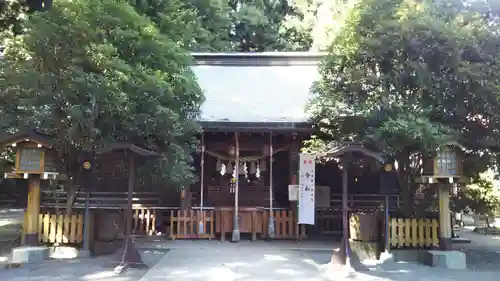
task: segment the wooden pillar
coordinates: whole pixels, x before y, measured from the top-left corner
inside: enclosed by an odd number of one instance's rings
[[[236,149],[235,153],[236,153],[234,169],[235,169],[235,178],[234,208],[233,227],[232,238],[232,242],[237,242],[240,240],[239,221],[239,215],[238,211],[239,207],[239,163],[239,156],[240,152],[239,147],[239,133],[235,131],[235,143]]]
[[[274,219],[273,200],[274,196],[273,195],[273,154],[274,153],[273,148],[273,134],[271,131],[269,134],[269,170],[268,168],[269,174],[269,209],[268,230],[268,236],[271,240],[275,238],[275,223]]]
[[[201,145],[200,166],[200,206],[198,227],[197,231],[198,235],[205,233],[205,214],[203,209],[204,207],[204,190],[205,168],[205,147],[204,134],[202,131],[201,136]]]
[[[452,228],[450,218],[451,212],[449,206],[450,198],[451,184],[439,183],[438,185],[439,207],[439,224],[440,234],[439,245],[442,250],[452,250]]]
[[[201,146],[200,167],[201,171],[200,174],[200,210],[203,214],[204,200],[204,188],[205,166],[205,149],[204,134],[202,131],[201,140]]]
[[[340,264],[345,265],[349,267],[351,266],[350,261],[350,254],[349,231],[349,211],[348,188],[348,169],[351,158],[351,154],[346,154],[342,159],[342,209],[342,234],[341,247],[337,255],[334,253],[331,258],[331,262],[334,264]]]
[[[299,150],[297,141],[294,141],[291,145],[289,149],[289,184],[297,184],[298,160],[298,158]]]
[[[25,245],[33,246],[38,245],[39,238],[38,227],[38,223],[40,211],[40,198],[41,194],[40,187],[40,176],[36,175],[29,176],[28,183],[29,187],[28,194],[27,210],[26,211],[27,215],[26,216],[27,219],[26,230],[24,241]]]
[[[342,193],[342,210],[343,232],[343,247],[342,251],[344,251],[345,255],[345,262],[346,264],[349,260],[349,217],[348,210],[349,206],[348,195],[348,169],[350,161],[350,155],[345,155],[343,161]]]

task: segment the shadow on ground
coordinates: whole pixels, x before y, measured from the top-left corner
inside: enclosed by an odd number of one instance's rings
[[[0,280],[5,281],[98,281],[137,281],[152,267],[165,256],[168,250],[162,249],[141,249],[140,251],[144,262],[148,265],[148,269],[131,269],[120,275],[114,274],[112,264],[113,260],[113,256],[104,256],[86,259],[53,260],[45,262],[41,264],[30,264],[17,269],[0,269]]]

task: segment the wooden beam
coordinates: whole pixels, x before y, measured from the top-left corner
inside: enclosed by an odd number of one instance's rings
[[[270,140],[266,140],[261,142],[260,141],[250,142],[240,142],[239,145],[239,150],[242,151],[262,151],[263,146],[268,144]],[[227,149],[235,142],[214,142],[208,143],[210,142],[206,141],[206,146],[207,150],[225,151],[229,150]],[[287,144],[280,143],[282,144],[276,143],[275,142],[275,147],[280,147],[285,145]]]

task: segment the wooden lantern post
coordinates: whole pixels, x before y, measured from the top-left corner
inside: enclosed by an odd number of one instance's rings
[[[343,226],[342,237],[342,241],[341,245],[344,247],[340,250],[345,254],[342,256],[343,260],[342,259],[343,263],[349,267],[351,266],[350,251],[349,228],[349,213],[348,190],[348,172],[349,166],[352,160],[352,153],[347,153],[342,159],[342,168],[343,166],[342,173],[342,222]]]
[[[15,166],[13,171],[5,174],[5,178],[22,179],[28,180],[28,196],[26,214],[26,230],[24,234],[24,244],[31,246],[38,245],[39,241],[39,236],[38,229],[41,199],[41,192],[40,185],[42,180],[56,179],[58,175],[57,170],[57,163],[53,146],[57,141],[45,135],[32,131],[28,131],[13,135],[0,140],[0,147],[10,146],[15,150],[16,156]]]
[[[467,181],[462,176],[462,155],[459,144],[455,143],[446,143],[438,148],[434,156],[426,159],[424,163],[424,174],[422,177],[422,182],[431,185],[435,185],[437,189],[439,201],[439,228],[440,232],[439,245],[442,250],[452,250],[452,237],[451,212],[449,207],[450,201],[450,194],[454,183]]]
[[[386,156],[383,162],[381,163],[383,167],[380,170],[380,193],[384,195],[384,240],[385,248],[383,254],[388,255],[390,251],[390,243],[389,239],[390,231],[390,213],[389,196],[397,194],[400,192],[400,184],[398,175],[394,168],[395,160],[392,156]]]
[[[125,143],[118,143],[97,151],[96,154],[102,156],[111,153],[122,152],[128,157],[128,193],[127,200],[126,219],[124,244],[117,253],[116,259],[117,265],[114,272],[121,273],[128,267],[135,268],[140,268],[147,267],[138,251],[135,247],[131,236],[133,209],[133,196],[135,179],[136,165],[137,158],[161,157],[161,155],[151,151],[143,149],[131,144]]]

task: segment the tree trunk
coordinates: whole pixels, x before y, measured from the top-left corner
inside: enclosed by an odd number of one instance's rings
[[[79,186],[78,186],[81,170],[80,166],[79,168],[78,166],[77,170],[72,170],[75,172],[70,173],[66,173],[67,175],[69,174],[74,176],[70,177],[71,181],[69,182],[69,186],[67,186],[66,191],[66,215],[69,216],[72,214],[72,208],[74,204],[76,198],[76,194]],[[66,171],[71,171],[70,169],[66,169]]]
[[[75,185],[73,184],[68,188],[66,196],[66,216],[71,216],[72,212],[72,208],[75,200],[76,198],[76,193],[77,189]]]

